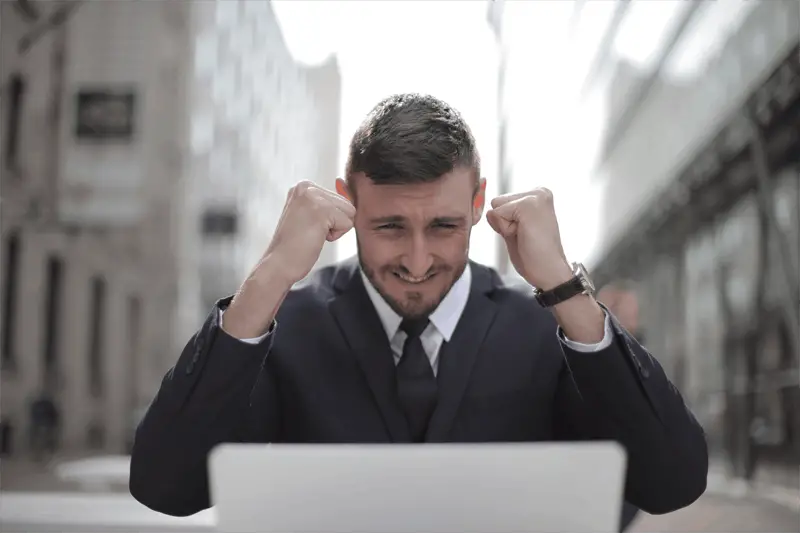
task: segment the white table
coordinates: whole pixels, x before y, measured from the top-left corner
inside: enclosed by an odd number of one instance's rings
[[[96,492],[101,492],[109,490],[115,486],[128,486],[130,463],[130,456],[126,455],[118,456],[101,456],[62,462],[55,466],[54,470],[57,477],[63,481],[76,483],[81,489]]]
[[[205,533],[216,531],[216,518],[213,508],[186,518],[171,517],[153,511],[143,506],[129,495],[123,494],[46,493],[0,492],[0,530],[4,533]]]

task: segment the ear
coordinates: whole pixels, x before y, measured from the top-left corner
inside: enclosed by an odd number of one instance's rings
[[[485,191],[486,191],[486,178],[480,178],[478,185],[477,191],[474,195],[472,209],[472,224],[474,225],[478,223],[483,213],[486,197]]]
[[[353,199],[348,186],[345,180],[341,178],[337,178],[335,183],[336,187],[336,192],[345,198],[353,204]]]

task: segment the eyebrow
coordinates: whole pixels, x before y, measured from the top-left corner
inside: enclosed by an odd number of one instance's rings
[[[462,225],[466,223],[466,216],[445,216],[443,217],[437,217],[432,220],[432,223],[437,224],[441,224]]]
[[[449,224],[462,225],[466,223],[466,216],[442,216],[440,217],[436,217],[430,221],[433,224]],[[398,215],[381,217],[370,219],[370,223],[378,225],[383,224],[398,223],[405,222],[406,218]]]
[[[370,219],[371,224],[381,224],[398,223],[403,221],[404,217],[397,215],[393,215],[395,216],[390,216],[374,218]]]

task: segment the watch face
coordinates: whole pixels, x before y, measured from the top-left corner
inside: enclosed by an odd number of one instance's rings
[[[589,276],[588,272],[585,268],[582,263],[576,263],[576,275],[578,276],[585,291],[590,294],[594,293],[595,289],[594,285]]]

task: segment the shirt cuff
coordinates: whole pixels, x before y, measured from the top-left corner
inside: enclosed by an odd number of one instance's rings
[[[561,341],[568,347],[576,352],[589,353],[597,352],[606,349],[611,345],[613,338],[613,333],[610,318],[608,313],[604,308],[603,311],[605,316],[604,323],[604,337],[599,343],[591,344],[585,344],[568,339],[560,326],[558,329],[558,334]]]
[[[241,342],[248,344],[256,345],[261,343],[262,341],[266,339],[272,329],[271,327],[267,332],[261,336],[255,338],[237,339]],[[220,309],[220,315],[219,319],[220,323],[220,327],[225,331],[223,319],[225,311],[224,309]]]

